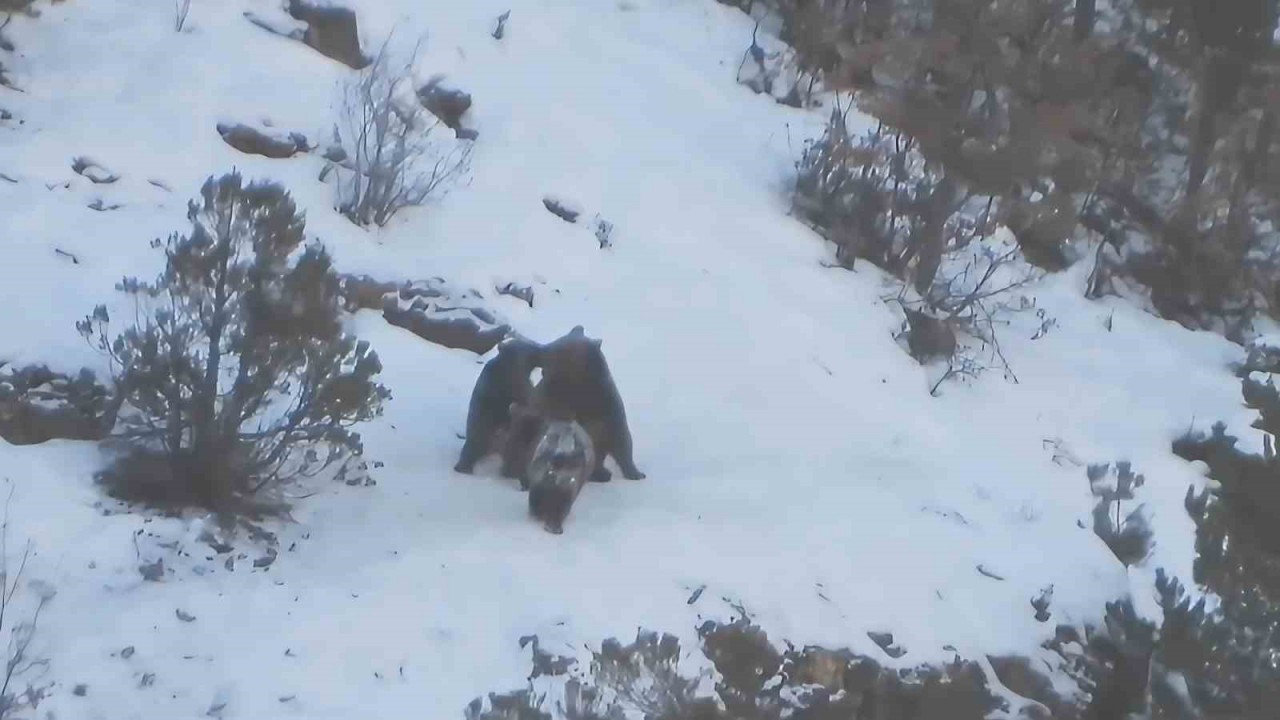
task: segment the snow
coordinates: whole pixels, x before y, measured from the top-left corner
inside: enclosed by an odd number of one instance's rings
[[[1105,602],[1131,591],[1147,602],[1156,566],[1190,579],[1192,527],[1181,500],[1201,472],[1169,453],[1174,437],[1222,419],[1246,447],[1262,447],[1228,366],[1242,351],[1220,338],[1156,319],[1119,300],[1085,301],[1085,264],[1044,280],[1025,293],[1058,324],[1033,342],[1040,319],[1022,312],[1001,335],[1016,384],[995,372],[929,396],[937,370],[918,367],[892,339],[899,322],[880,276],[865,264],[852,273],[821,267],[831,250],[787,213],[786,185],[804,140],[819,134],[825,112],[788,109],[733,82],[754,22],[712,0],[476,0],[451,3],[375,0],[354,3],[367,49],[395,28],[397,48],[426,36],[415,70],[424,78],[440,72],[476,99],[466,122],[479,130],[469,184],[373,233],[357,229],[335,213],[317,156],[275,160],[236,153],[218,138],[217,122],[271,123],[319,142],[330,137],[339,82],[353,71],[245,19],[278,15],[273,0],[196,0],[185,33],[174,33],[171,4],[142,0],[42,5],[40,19],[16,18],[8,31],[21,53],[5,62],[23,93],[0,89],[0,105],[16,116],[0,128],[0,190],[1,279],[0,316],[0,358],[68,370],[104,365],[73,328],[100,301],[121,317],[133,310],[112,287],[123,275],[151,276],[161,264],[149,241],[186,228],[185,206],[207,176],[231,170],[284,183],[307,214],[309,235],[325,241],[342,271],[399,281],[439,276],[496,297],[491,306],[526,336],[548,341],[578,324],[600,339],[625,401],[645,480],[587,487],[559,537],[526,518],[526,498],[489,463],[473,478],[452,473],[479,359],[428,344],[364,311],[351,324],[378,349],[394,399],[364,434],[377,486],[322,485],[279,527],[282,554],[267,570],[252,570],[252,554],[228,573],[190,521],[104,513],[92,476],[103,456],[86,442],[0,448],[3,473],[12,484],[9,555],[28,536],[36,548],[26,573],[57,588],[36,641],[56,688],[46,707],[60,718],[200,717],[217,704],[224,718],[455,717],[472,697],[522,686],[529,666],[517,638],[536,632],[549,652],[577,655],[606,637],[631,638],[638,626],[675,633],[692,649],[699,618],[727,618],[740,601],[775,640],[849,647],[896,666],[963,657],[1034,653],[1059,622],[1096,621]],[[1092,500],[1083,464],[1128,460],[1148,480],[1137,496],[1151,511],[1158,546],[1148,567],[1127,572],[1088,528]],[[567,225],[541,205],[549,195],[614,223],[613,248],[601,251],[587,224]],[[70,168],[83,155],[121,177],[99,186]],[[537,288],[535,307],[491,291],[510,281]],[[1053,584],[1052,621],[1037,624],[1029,600]],[[165,556],[169,572],[161,583],[143,582],[136,566]],[[891,660],[866,635],[889,630],[907,655]],[[512,9],[502,42],[490,36],[497,15]],[[86,206],[97,198],[122,208],[97,213]]]

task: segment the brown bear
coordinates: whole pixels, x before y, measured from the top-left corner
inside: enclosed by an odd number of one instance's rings
[[[518,461],[518,453],[522,446],[517,444],[512,428],[511,408],[513,404],[523,404],[530,401],[533,390],[531,373],[540,363],[542,347],[529,340],[517,338],[498,345],[498,354],[485,365],[478,378],[471,397],[466,428],[466,438],[455,471],[467,474],[473,473],[476,462],[492,452],[501,452],[503,456],[503,477],[520,477],[526,467]]]
[[[549,420],[535,405],[537,400],[531,395],[528,399],[528,404],[513,402],[510,408],[510,421],[503,450],[503,476],[508,477],[518,477],[521,490],[528,490],[529,486],[527,469],[532,461],[535,449],[547,430]]]
[[[576,421],[585,429],[592,441],[594,452],[594,466],[589,479],[594,482],[609,482],[611,474],[603,465],[606,456],[612,455],[624,477],[637,481],[646,477],[634,464],[632,439],[623,404],[601,349],[601,340],[587,337],[582,326],[576,326],[566,335],[544,346],[541,353],[542,379],[534,391],[532,405],[535,412],[548,420]]]
[[[544,429],[532,453],[525,478],[529,492],[529,514],[541,521],[548,532],[560,535],[563,531],[563,523],[596,464],[591,438],[579,423],[572,421],[550,420],[543,423]]]

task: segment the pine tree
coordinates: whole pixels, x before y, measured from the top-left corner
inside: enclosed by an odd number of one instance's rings
[[[305,222],[287,193],[278,184],[246,183],[235,172],[206,182],[199,201],[188,205],[192,232],[152,243],[165,253],[165,270],[151,283],[128,277],[117,287],[134,298],[139,310],[137,323],[112,340],[108,334],[110,318],[103,305],[77,326],[83,335],[110,357],[125,406],[115,439],[125,441],[135,453],[159,454],[167,463],[166,481],[187,489],[193,502],[222,511],[261,505],[287,480],[312,473],[363,449],[353,425],[377,416],[389,392],[374,381],[382,366],[370,347],[342,331],[337,278],[328,255],[318,244],[303,248]]]

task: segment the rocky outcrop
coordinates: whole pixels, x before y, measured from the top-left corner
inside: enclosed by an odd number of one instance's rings
[[[58,439],[77,440],[99,440],[105,438],[113,426],[120,405],[111,401],[107,389],[98,383],[94,375],[86,370],[74,378],[52,371],[44,365],[33,365],[0,374],[0,437],[14,445],[32,445]]]
[[[349,275],[342,278],[340,287],[347,310],[380,310],[388,324],[408,330],[424,340],[449,348],[467,350],[483,356],[512,333],[511,325],[501,322],[484,304],[485,297],[475,290],[458,290],[440,278],[398,284],[379,281],[367,275],[355,276]]]
[[[225,143],[241,152],[276,159],[284,159],[309,150],[309,145],[306,137],[299,133],[262,130],[243,124],[218,123],[216,128]]]

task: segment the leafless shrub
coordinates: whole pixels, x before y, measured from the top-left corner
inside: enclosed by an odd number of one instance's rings
[[[793,203],[794,212],[828,238],[836,247],[836,265],[851,269],[857,260],[869,261],[898,280],[897,302],[907,311],[910,352],[921,361],[944,358],[949,365],[933,392],[947,379],[976,376],[989,367],[999,367],[1009,379],[1017,381],[1000,348],[997,327],[1008,322],[1008,315],[1032,306],[1014,292],[1039,278],[1039,272],[1026,262],[1020,246],[995,232],[993,196],[974,196],[964,184],[927,159],[916,138],[883,125],[856,137],[846,125],[846,110],[836,106],[823,136],[807,145],[799,163]]]
[[[32,681],[38,682],[43,672],[49,665],[48,659],[33,656],[31,651],[42,611],[54,595],[53,589],[42,584],[32,588],[37,596],[36,604],[28,619],[14,623],[13,615],[17,611],[15,597],[21,584],[32,549],[30,540],[25,545],[17,570],[11,570],[7,543],[8,535],[9,509],[6,502],[5,517],[0,526],[0,633],[8,633],[9,641],[3,671],[3,682],[0,686],[0,720],[6,720],[27,709],[35,709],[45,696],[49,686],[36,686]],[[19,692],[18,684],[26,682],[26,687]],[[13,497],[11,486],[9,498]]]
[[[471,145],[467,141],[443,151],[433,131],[440,123],[423,109],[412,90],[411,71],[416,55],[416,48],[401,69],[392,68],[387,39],[371,64],[344,86],[341,99],[339,125],[335,130],[336,140],[344,152],[333,161],[340,170],[338,177],[338,210],[359,226],[384,226],[400,210],[421,205],[438,196],[466,173],[469,167]]]
[[[175,0],[175,31],[180,33],[184,31],[190,13],[191,5],[191,0]]]
[[[1021,251],[1011,243],[1002,243],[994,237],[950,251],[936,278],[925,294],[923,302],[936,313],[959,335],[971,341],[958,346],[957,353],[949,362],[948,374],[943,380],[953,377],[973,377],[988,369],[999,369],[1009,381],[1017,382],[1017,378],[1004,355],[997,328],[1007,324],[1011,315],[1031,308],[1034,304],[1015,292],[1040,278],[1040,273],[1022,261]],[[934,394],[942,383],[941,379],[933,388]],[[1042,318],[1042,328],[1050,320]]]

